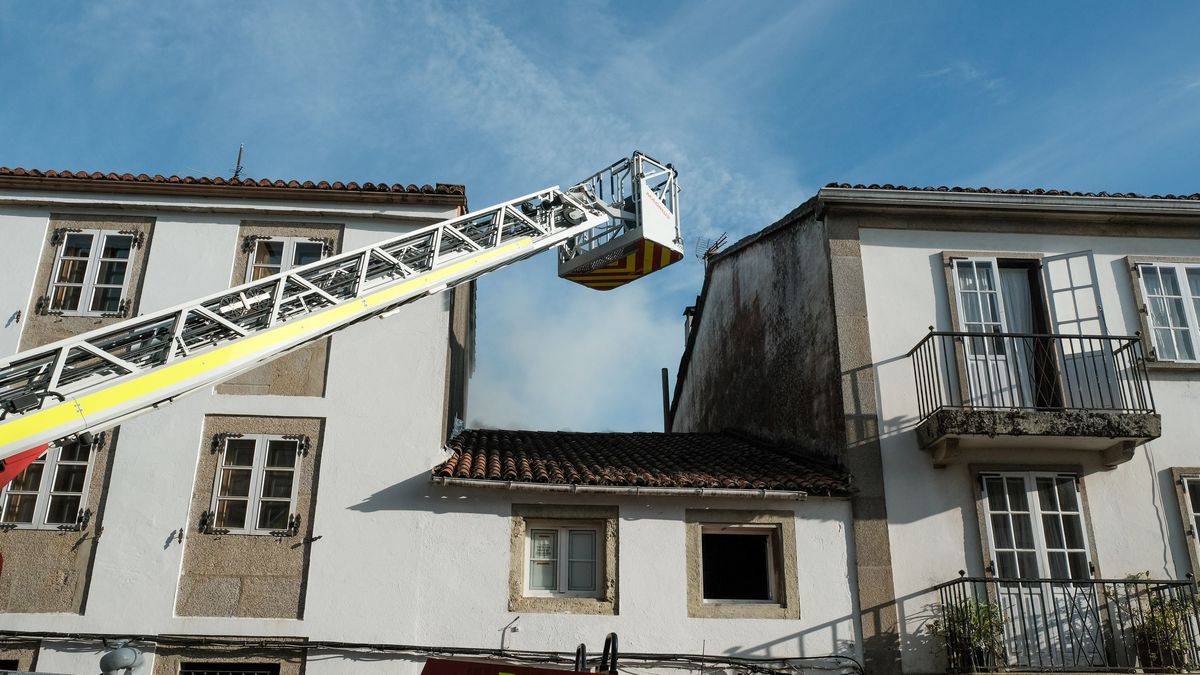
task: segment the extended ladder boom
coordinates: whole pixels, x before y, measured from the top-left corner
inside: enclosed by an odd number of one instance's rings
[[[594,229],[634,231],[639,225],[624,194],[594,187],[647,162],[655,171],[634,171],[632,189],[653,191],[660,211],[666,202],[676,223],[674,169],[637,153],[566,191],[553,187],[215,294],[28,351],[0,361],[0,461],[46,444],[111,427],[197,389],[211,386],[358,321],[385,314],[414,299],[433,294],[562,244],[564,262],[581,253],[574,240]]]

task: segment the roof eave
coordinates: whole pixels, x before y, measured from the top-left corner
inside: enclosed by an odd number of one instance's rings
[[[805,501],[809,496],[807,492],[799,490],[743,489],[697,487],[691,488],[638,486],[566,484],[455,478],[433,475],[430,480],[434,484],[449,487],[486,488],[517,491],[548,492],[579,494],[674,497],[717,497],[751,499]]]
[[[824,207],[881,208],[900,208],[973,209],[996,211],[1052,212],[1113,215],[1118,214],[1160,216],[1200,216],[1200,201],[1185,199],[1159,199],[1143,197],[1111,197],[1068,195],[1011,194],[995,192],[938,191],[827,187],[819,191],[817,196]]]

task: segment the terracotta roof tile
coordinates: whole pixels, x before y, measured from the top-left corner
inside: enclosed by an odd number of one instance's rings
[[[813,495],[844,496],[851,492],[849,474],[829,460],[792,448],[773,445],[737,433],[594,433],[492,430],[466,430],[447,443],[452,455],[432,470],[433,477],[571,485],[797,490]]]
[[[1164,194],[1147,195],[1131,192],[1083,192],[1041,188],[1027,189],[1011,189],[987,187],[931,186],[910,186],[886,184],[855,184],[834,182],[826,185],[825,188],[857,189],[862,190],[888,190],[918,192],[939,192],[1055,196],[1089,197],[1131,199],[1148,199],[1200,201],[1200,192],[1187,195]]]
[[[275,188],[285,188],[290,190],[319,192],[336,191],[353,193],[364,192],[406,194],[432,194],[458,196],[465,196],[464,185],[438,183],[432,186],[427,184],[419,187],[414,184],[389,183],[385,181],[360,184],[354,182],[302,181],[292,180],[270,179],[176,176],[171,176],[123,173],[124,174],[60,170],[42,170],[0,166],[0,178],[29,178],[32,189],[39,189],[34,183],[48,179],[78,181],[90,183],[108,182],[154,184],[173,184]]]

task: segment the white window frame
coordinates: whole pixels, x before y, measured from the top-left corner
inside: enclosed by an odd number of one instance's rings
[[[46,523],[48,513],[52,496],[80,494],[79,514],[87,509],[94,465],[95,449],[88,446],[82,493],[68,492],[56,492],[52,489],[59,465],[62,447],[55,446],[48,449],[46,453],[32,464],[41,464],[43,468],[40,482],[37,491],[12,491],[13,482],[8,483],[0,491],[0,518],[8,508],[8,499],[11,492],[22,494],[36,494],[35,507],[32,523],[0,523],[4,529],[24,529],[47,530],[73,529],[78,520],[67,523]],[[70,464],[77,465],[78,461],[71,461]]]
[[[134,235],[113,230],[84,229],[77,232],[68,232],[64,234],[63,242],[58,245],[49,283],[48,301],[49,311],[60,313],[65,316],[99,316],[115,314],[119,309],[115,311],[90,310],[96,287],[113,288],[117,284],[97,284],[97,277],[102,261],[119,261],[125,263],[125,274],[120,285],[121,296],[118,302],[128,300],[129,288],[136,248]],[[92,244],[86,266],[83,283],[57,281],[63,262],[67,239],[72,235],[92,235]],[[129,257],[125,259],[103,259],[101,256],[106,238],[115,236],[130,238],[130,250]],[[61,287],[81,287],[79,306],[73,311],[54,307],[55,290]],[[82,259],[71,257],[72,260]]]
[[[1197,313],[1194,301],[1200,297],[1192,295],[1187,277],[1187,270],[1200,270],[1200,264],[1176,262],[1138,262],[1136,266],[1138,281],[1145,309],[1146,324],[1150,334],[1150,343],[1154,350],[1155,360],[1168,362],[1189,363],[1200,363],[1200,318]],[[1145,268],[1158,268],[1161,276],[1161,269],[1172,269],[1176,277],[1184,310],[1183,317],[1187,326],[1159,326],[1155,324],[1152,303],[1152,297],[1173,297],[1160,295],[1152,296],[1147,290],[1145,280]],[[1192,351],[1195,358],[1191,359],[1180,358],[1180,351],[1176,345],[1175,358],[1166,358],[1159,343],[1158,331],[1159,329],[1176,330],[1186,327],[1191,343]]]
[[[599,598],[604,596],[602,585],[604,577],[603,568],[605,561],[605,527],[603,523],[583,521],[535,520],[527,520],[525,526],[525,541],[523,561],[524,594],[528,597],[566,597]],[[535,589],[531,587],[531,567],[533,534],[538,531],[555,531],[557,535],[557,590]],[[569,566],[569,536],[572,531],[587,531],[592,533],[594,538],[593,555],[593,590],[568,590]]]
[[[321,251],[320,259],[326,258],[325,243],[320,241],[313,241],[310,237],[294,236],[267,236],[255,238],[251,249],[248,255],[245,273],[245,283],[253,282],[253,273],[257,267],[275,267],[271,265],[256,265],[255,260],[258,247],[260,243],[269,242],[280,242],[284,244],[284,248],[281,259],[280,269],[272,274],[277,274],[286,272],[296,267],[294,263],[296,244],[310,244],[320,247]]]
[[[1200,474],[1189,473],[1180,475],[1179,479],[1183,491],[1186,511],[1189,520],[1184,524],[1185,532],[1192,540],[1190,545],[1197,548],[1200,553],[1200,512],[1193,507],[1191,496],[1192,490],[1200,490]]]
[[[257,527],[260,506],[263,501],[283,501],[282,497],[262,499],[262,488],[267,470],[278,471],[281,467],[266,467],[268,441],[278,440],[296,443],[296,459],[292,468],[293,476],[291,494],[289,498],[289,519],[296,514],[302,456],[302,444],[300,439],[270,434],[242,434],[226,438],[217,459],[210,509],[214,528],[228,534],[262,535],[275,536],[287,528],[261,528]],[[225,527],[216,521],[222,484],[225,455],[229,441],[251,440],[255,442],[254,456],[251,468],[250,492],[247,498],[247,508],[245,526],[241,528],[231,528]],[[245,469],[244,465],[229,468]]]
[[[979,474],[979,486],[989,553],[994,576],[1000,577],[1000,568],[992,522],[992,514],[984,479],[991,477],[999,477],[1005,481],[1011,478],[1019,478],[1023,480],[1039,573],[1029,581],[1052,578],[1049,552],[1083,552],[1088,576],[1080,581],[1091,579],[1094,562],[1091,551],[1088,529],[1088,515],[1084,506],[1081,479],[1078,474],[1066,472],[1042,471],[984,471]],[[1066,513],[1061,510],[1043,513],[1038,497],[1037,478],[1057,478],[1070,477],[1074,482],[1079,513],[1082,542],[1082,549],[1064,548],[1047,548],[1043,515],[1054,515]],[[1015,551],[1015,526],[1013,531]]]
[[[705,534],[729,534],[738,535],[767,536],[767,559],[768,599],[717,599],[703,598],[704,604],[748,604],[781,605],[777,559],[781,552],[782,540],[777,526],[752,524],[714,524],[701,526],[699,559],[700,567],[700,587],[702,596],[704,592],[703,579],[703,540]]]

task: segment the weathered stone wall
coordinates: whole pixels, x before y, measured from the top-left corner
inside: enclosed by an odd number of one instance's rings
[[[312,532],[318,469],[320,460],[324,421],[316,418],[264,417],[219,415],[206,417],[190,517],[185,536],[185,550],[176,603],[176,613],[183,616],[282,618],[302,618]],[[213,436],[222,433],[291,435],[304,433],[313,443],[307,455],[300,458],[295,479],[298,483],[295,512],[301,515],[300,532],[292,537],[236,534],[214,535],[197,531],[199,515],[210,508],[220,453],[211,451]]]
[[[113,430],[104,434],[104,441],[93,450],[93,463],[85,507],[93,513],[84,531],[63,531],[55,529],[0,529],[0,551],[3,555],[3,572],[0,576],[0,613],[83,613],[86,599],[94,550],[103,531],[104,500],[117,433]]]
[[[737,428],[767,438],[810,445],[818,452],[837,455],[844,436],[832,289],[824,224],[808,216],[806,220],[763,235],[758,241],[713,262],[698,319],[693,322],[694,343],[682,371],[672,427],[674,431],[717,431]]]

